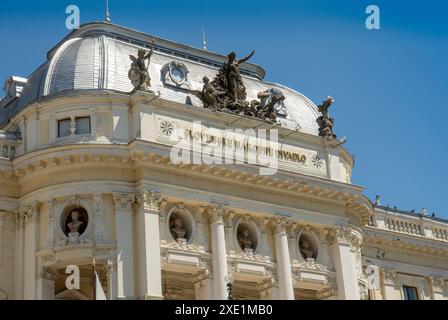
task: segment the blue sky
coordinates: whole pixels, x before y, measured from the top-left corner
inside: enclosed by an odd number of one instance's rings
[[[300,91],[318,104],[330,94],[337,100],[330,111],[335,119],[335,130],[338,135],[348,137],[347,147],[357,157],[352,182],[367,187],[366,193],[371,199],[379,193],[383,204],[410,210],[426,207],[430,213],[436,212],[437,216],[448,218],[448,174],[445,166],[448,155],[445,127],[448,116],[448,108],[445,97],[448,73],[448,29],[447,24],[448,2],[437,0],[414,1],[312,0],[277,1],[205,0],[188,1],[110,0],[111,19],[114,23],[194,46],[201,46],[201,29],[205,27],[209,50],[225,54],[234,49],[243,56],[255,48],[257,52],[251,61],[263,66],[267,70],[266,80],[281,83]],[[105,0],[12,1],[2,0],[0,11],[0,80],[12,75],[27,76],[44,61],[46,52],[69,32],[65,29],[66,5],[77,4],[81,11],[81,23],[103,20]],[[366,18],[365,9],[369,4],[376,4],[381,9],[381,30],[366,30],[364,22]]]

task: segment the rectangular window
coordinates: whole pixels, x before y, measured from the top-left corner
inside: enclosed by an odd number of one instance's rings
[[[63,137],[72,135],[71,134],[71,129],[70,131],[71,125],[71,119],[69,118],[67,119],[59,120],[58,123],[58,137]]]
[[[403,286],[403,294],[404,300],[418,300],[418,293],[417,288],[408,286]]]
[[[58,137],[63,137],[70,136],[71,134],[71,129],[73,125],[75,128],[75,135],[79,135],[90,134],[91,132],[91,128],[90,117],[78,117],[73,120],[69,118],[60,120],[58,122]]]
[[[76,118],[76,135],[89,134],[91,133],[90,117],[80,117]]]

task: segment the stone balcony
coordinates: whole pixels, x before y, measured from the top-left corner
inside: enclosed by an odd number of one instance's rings
[[[367,224],[368,227],[395,232],[412,236],[421,237],[437,240],[448,241],[448,220],[430,216],[426,214],[403,211],[393,208],[384,207],[379,205],[374,205],[374,212],[370,217]]]

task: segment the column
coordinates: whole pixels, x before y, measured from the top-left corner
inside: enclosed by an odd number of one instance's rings
[[[108,298],[109,300],[113,300],[117,299],[117,283],[118,283],[115,262],[113,260],[109,259],[106,261],[107,265],[107,281],[108,293],[109,297]]]
[[[36,299],[36,284],[37,280],[36,275],[36,261],[37,239],[37,229],[38,221],[40,210],[40,205],[37,203],[34,204],[21,209],[21,214],[23,215],[24,219],[25,228],[24,233],[24,300],[31,300]]]
[[[381,275],[382,289],[382,296],[383,300],[398,300],[401,298],[400,297],[397,293],[396,286],[396,282],[397,274],[396,270],[389,269],[385,268],[381,268],[380,275]]]
[[[113,197],[115,208],[115,222],[117,247],[116,278],[116,287],[117,289],[115,298],[120,299],[131,299],[135,297],[134,284],[134,272],[133,239],[132,216],[132,205],[135,201],[135,194],[113,193]]]
[[[224,218],[229,212],[229,210],[220,205],[211,205],[208,211],[210,220],[211,236],[212,267],[213,269],[213,299],[218,300],[227,300],[227,280],[228,276],[227,263],[227,254],[225,242],[225,233]]]
[[[23,300],[23,265],[24,267],[23,258],[23,250],[24,228],[24,213],[20,210],[16,211],[16,216],[15,223],[16,221],[15,248],[15,297],[16,300]]]
[[[138,298],[147,300],[158,299],[163,299],[162,292],[161,270],[160,247],[159,222],[159,213],[163,205],[161,193],[144,191],[137,194],[137,198],[138,208],[136,220],[137,226],[137,244],[138,264],[137,268],[138,272]]]
[[[272,221],[274,231],[275,251],[277,264],[278,282],[278,296],[280,300],[294,300],[294,292],[292,276],[291,271],[291,265],[289,251],[287,228],[288,222],[286,218],[282,217],[275,217]]]
[[[54,300],[55,278],[55,272],[44,267],[38,262],[37,271],[37,285],[36,300]]]
[[[338,289],[338,295],[340,300],[359,300],[360,298],[358,281],[358,277],[356,253],[357,248],[360,246],[362,235],[357,231],[349,227],[340,226],[336,226],[329,231],[328,235],[331,253],[332,253],[333,262],[336,272],[336,277]],[[352,245],[356,248],[352,249]]]

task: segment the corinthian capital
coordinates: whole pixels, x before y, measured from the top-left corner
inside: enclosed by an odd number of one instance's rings
[[[342,226],[335,226],[335,227],[328,229],[327,238],[330,245],[336,244],[336,243],[349,245],[355,249],[359,249],[362,243],[362,237],[361,233],[350,227]]]
[[[164,202],[163,202],[161,193],[159,193],[152,191],[145,191],[138,193],[136,196],[136,201],[139,207],[143,207],[145,210],[154,211],[161,211]]]
[[[428,279],[434,291],[444,291],[445,282],[444,278],[440,277],[429,276]]]
[[[112,194],[115,207],[118,211],[119,210],[131,211],[132,204],[134,203],[136,198],[135,194],[121,193],[114,193]]]
[[[271,219],[271,225],[275,234],[286,233],[287,231],[287,227],[291,225],[291,224],[290,220],[286,217],[282,216],[276,216],[272,218]]]
[[[19,227],[24,227],[29,223],[36,220],[37,219],[40,213],[40,205],[37,201],[32,204],[21,207],[17,210],[16,215],[16,225]]]
[[[381,268],[380,273],[382,279],[385,284],[395,284],[395,282],[397,275],[397,271],[395,270],[390,269],[386,268]]]
[[[229,215],[230,213],[231,212],[229,208],[225,207],[221,204],[219,204],[213,203],[207,207],[206,211],[209,217],[211,223],[218,222],[224,222],[225,217]]]

